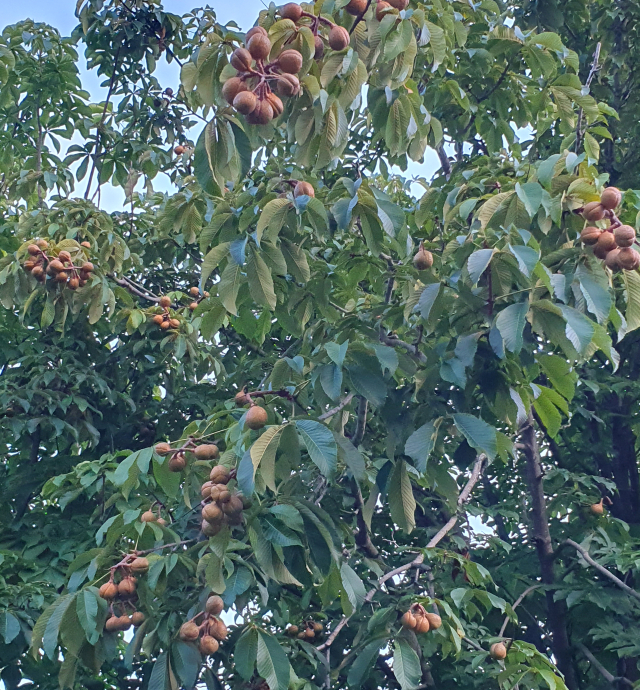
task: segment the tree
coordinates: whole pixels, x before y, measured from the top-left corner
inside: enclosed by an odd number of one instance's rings
[[[78,4],[79,27],[68,40],[50,27],[28,21],[4,29],[0,42],[1,229],[0,233],[1,371],[0,675],[6,688],[263,688],[560,688],[632,687],[639,675],[637,561],[640,490],[637,460],[637,330],[640,325],[640,281],[634,244],[640,194],[626,188],[636,170],[632,117],[633,47],[618,27],[636,10],[602,0],[549,7],[549,3],[419,3],[347,0],[264,9],[250,34],[219,24],[210,8],[176,17],[154,0],[87,0]],[[78,46],[104,81],[105,101],[92,104],[78,77]],[[409,177],[409,164],[422,161],[428,148],[437,150],[442,167],[431,180]],[[153,76],[160,59],[180,64],[181,88],[166,87]],[[124,189],[125,208],[109,212],[100,201],[105,184]],[[585,28],[590,15],[598,19],[597,51]],[[173,183],[170,195],[156,190],[163,174]]]

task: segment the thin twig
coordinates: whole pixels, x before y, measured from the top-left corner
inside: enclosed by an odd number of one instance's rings
[[[416,346],[410,343],[398,339],[395,335],[386,333],[384,328],[382,326],[379,330],[379,338],[381,343],[391,347],[404,349],[409,355],[416,359],[422,364],[427,364],[427,357],[421,352],[416,352]]]
[[[112,274],[108,274],[109,279],[110,278],[119,285],[123,287],[133,294],[134,294],[142,298],[155,303],[160,303],[160,297],[155,296],[150,293],[146,294],[139,289],[133,285],[125,278],[119,278]]]
[[[512,606],[512,610],[515,610],[528,594],[533,591],[540,588],[543,585],[533,585],[528,588],[520,595]],[[504,620],[498,636],[503,637],[506,627],[510,619],[507,615]]]
[[[634,684],[629,679],[621,677],[615,677],[602,665],[585,645],[579,642],[575,645],[580,649],[585,656],[601,675],[610,683],[615,685],[616,684],[621,683],[628,687],[634,687]]]
[[[371,4],[372,0],[368,0],[366,7],[363,12],[358,15],[349,31],[350,34],[352,35],[358,25],[362,20],[364,16],[369,8]]]
[[[187,540],[168,544],[141,551],[136,551],[136,556],[141,556],[155,552],[161,550],[172,547],[176,547],[189,544],[196,543],[196,539]]]
[[[340,411],[350,403],[354,396],[354,393],[350,393],[335,407],[330,409],[318,417],[318,421],[323,421],[331,417]]]

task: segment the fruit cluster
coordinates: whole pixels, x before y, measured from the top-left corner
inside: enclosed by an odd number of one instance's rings
[[[430,630],[435,630],[441,627],[442,623],[441,617],[438,614],[429,612],[419,603],[415,603],[401,616],[401,623],[404,628],[413,630],[416,634],[426,633]]]
[[[39,239],[27,246],[28,257],[23,264],[23,268],[28,272],[39,282],[44,283],[48,276],[58,284],[68,286],[72,291],[84,286],[91,277],[95,267],[91,262],[83,260],[80,265],[74,265],[70,252],[65,250],[59,251],[57,256],[48,254],[49,244],[45,239]],[[91,248],[90,242],[82,242],[81,246],[87,249]]]
[[[148,560],[133,553],[128,555],[119,563],[110,569],[110,579],[99,588],[99,596],[109,602],[110,617],[106,621],[104,630],[111,632],[128,630],[132,626],[139,626],[145,621],[145,615],[136,609],[134,601],[137,595],[137,576],[146,573],[149,568]],[[116,615],[116,609],[120,610],[120,615]]]
[[[413,258],[413,264],[416,269],[420,271],[430,269],[433,265],[433,257],[432,253],[427,250],[425,250],[423,242],[421,242],[418,251]]]
[[[169,470],[173,472],[180,472],[185,469],[187,462],[185,453],[189,452],[193,454],[197,460],[210,460],[217,459],[220,453],[218,447],[214,444],[202,444],[198,445],[190,438],[179,448],[173,449],[170,443],[164,442],[157,443],[154,449],[157,454],[163,457],[171,455],[168,465]]]
[[[315,59],[319,60],[325,55],[325,39],[332,50],[339,52],[344,50],[350,45],[350,34],[345,28],[336,24],[325,18],[305,12],[298,3],[288,3],[280,9],[280,14],[283,19],[289,19],[298,25],[302,22],[308,24],[314,36],[315,46]],[[367,0],[352,0],[346,8],[350,14],[360,14],[366,10]],[[319,31],[322,26],[327,33],[326,37]]]
[[[162,311],[153,315],[151,320],[163,330],[166,330],[170,328],[177,329],[180,327],[180,323],[179,319],[172,317],[170,312],[171,300],[168,296],[162,296],[159,301],[159,305]]]
[[[603,191],[599,202],[591,202],[585,205],[581,211],[584,218],[591,223],[602,221],[608,222],[608,227],[600,228],[594,225],[588,225],[582,230],[580,238],[584,245],[593,246],[594,255],[598,258],[602,259],[607,267],[614,271],[622,269],[627,270],[636,270],[640,265],[640,254],[632,247],[636,240],[636,233],[634,228],[628,225],[622,224],[615,214],[615,209],[620,205],[622,198],[621,192],[616,187],[609,187]]]
[[[229,490],[228,484],[231,479],[235,477],[235,471],[230,471],[221,464],[213,468],[210,473],[210,479],[201,486],[202,505],[201,516],[202,517],[201,530],[205,536],[211,537],[219,533],[224,525],[242,525],[242,513],[245,508],[245,503],[241,495]]]
[[[204,291],[201,296],[199,287],[194,286],[189,289],[189,294],[196,299],[190,303],[189,308],[192,312],[196,310],[201,300],[210,297],[210,292]]]
[[[160,509],[158,505],[156,513],[151,509],[144,512],[141,516],[141,522],[145,523],[147,522],[151,523],[155,523],[161,526],[167,526],[167,521],[161,517],[160,513]]]
[[[292,637],[296,637],[299,639],[312,639],[323,633],[324,627],[320,622],[309,619],[302,622],[301,626],[294,625],[290,625],[285,629],[286,634]]]
[[[255,403],[251,398],[251,393],[246,392],[246,390],[242,390],[235,395],[235,404],[240,407],[244,407],[248,404],[250,407],[245,416],[244,426],[252,430],[258,430],[262,428],[266,425],[268,417],[267,412],[264,408],[257,405]]]
[[[228,632],[226,624],[218,617],[224,608],[224,602],[219,596],[214,595],[207,598],[204,611],[199,613],[193,618],[182,625],[179,632],[180,639],[186,642],[194,642],[199,639],[200,652],[204,655],[211,655],[217,652],[219,648],[219,643],[226,639]],[[203,622],[198,625],[195,621],[203,615]]]

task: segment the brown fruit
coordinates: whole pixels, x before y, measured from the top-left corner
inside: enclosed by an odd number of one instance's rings
[[[218,466],[213,467],[210,473],[210,479],[213,484],[219,484],[226,485],[229,480],[229,471],[226,467],[221,465],[216,465]]]
[[[224,603],[221,597],[214,595],[208,598],[205,605],[205,609],[206,613],[211,614],[215,616],[219,615],[224,609]]]
[[[605,511],[603,504],[603,500],[602,499],[599,503],[595,503],[590,506],[590,510],[592,514],[599,516],[603,515]]]
[[[295,23],[302,17],[303,10],[301,6],[295,3],[287,3],[281,8],[280,12],[282,19],[289,19]]]
[[[222,508],[223,512],[228,515],[236,515],[242,512],[244,508],[242,501],[237,495],[231,495],[229,501],[223,503]]]
[[[222,511],[219,505],[214,502],[212,502],[205,505],[202,510],[201,514],[202,518],[208,522],[219,522],[223,515]]]
[[[158,314],[153,317],[152,321],[158,325],[160,325],[163,323],[164,319],[162,315]]]
[[[171,305],[171,299],[167,296],[162,296],[159,301],[160,306],[166,309],[170,307]]]
[[[31,260],[27,260],[23,265],[23,267],[26,271],[30,271],[34,268],[36,264],[35,262]]]
[[[314,40],[315,46],[315,51],[314,56],[315,60],[321,60],[324,55],[325,46],[324,48],[324,42],[320,36],[315,36]]]
[[[206,521],[202,521],[201,526],[201,530],[204,535],[208,537],[212,537],[217,535],[223,527],[223,523],[218,523],[214,524]]]
[[[130,565],[131,571],[135,573],[146,573],[149,568],[149,562],[147,558],[143,557],[136,557]]]
[[[247,49],[255,61],[267,59],[271,50],[271,42],[268,35],[257,33],[248,40],[246,45]]]
[[[49,242],[46,240],[42,239],[38,239],[35,243],[40,249],[45,249],[49,247]]]
[[[582,231],[580,237],[581,241],[586,245],[595,245],[603,231],[597,227],[591,226],[586,226]]]
[[[233,102],[233,107],[240,113],[246,115],[250,114],[255,110],[258,104],[258,99],[256,95],[250,91],[243,91],[236,96]]]
[[[257,34],[261,34],[268,37],[268,32],[264,28],[260,26],[255,26],[248,31],[245,36],[245,44],[253,36]]]
[[[85,278],[84,280],[81,276],[79,283],[79,287],[83,287],[86,285],[87,281]]]
[[[110,632],[119,631],[119,617],[113,616],[109,617],[105,624],[105,631]]]
[[[199,647],[200,651],[203,655],[210,655],[214,654],[218,651],[219,647],[219,642],[213,637],[209,635],[205,635],[200,641]]]
[[[315,637],[315,631],[311,628],[307,628],[304,633],[306,638],[310,638],[310,639]]]
[[[209,498],[211,494],[212,482],[208,481],[201,486],[201,496],[204,500],[205,499]]]
[[[164,518],[160,517],[156,520],[157,524],[164,527],[165,525],[166,527],[168,523],[167,522]]]
[[[48,270],[54,273],[64,270],[64,266],[61,261],[57,260],[59,259],[55,259],[49,262]]]
[[[139,611],[137,611],[132,614],[130,619],[133,626],[137,627],[141,625],[145,620],[145,614]]]
[[[179,633],[179,637],[184,641],[193,641],[199,638],[199,626],[192,622],[185,622],[181,627]]]
[[[629,247],[621,248],[617,258],[619,266],[623,269],[629,271],[636,270],[640,265],[640,254],[633,248]]]
[[[426,270],[432,267],[433,263],[433,255],[428,251],[421,247],[418,251],[413,258],[413,263],[415,268],[419,270]]]
[[[34,256],[39,254],[40,253],[40,249],[38,245],[34,244],[30,244],[27,248],[27,252],[31,255]]]
[[[604,231],[598,239],[596,245],[600,250],[605,251],[610,251],[616,248],[616,243],[615,238],[613,233],[608,231]]]
[[[256,108],[253,112],[246,116],[247,121],[249,124],[260,125],[266,125],[273,119],[274,115],[272,106],[265,100],[258,100]]]
[[[35,278],[37,279],[41,279],[45,274],[44,268],[43,267],[39,265],[35,265],[32,269],[31,271],[31,275]],[[66,272],[65,275],[65,281],[66,279]]]
[[[417,619],[410,611],[406,611],[402,616],[400,620],[403,628],[410,629],[414,629],[417,624]]]
[[[618,262],[618,256],[620,252],[619,247],[608,252],[604,260],[605,266],[611,270],[614,271],[620,270],[620,266]]]
[[[186,458],[181,452],[172,456],[169,461],[168,465],[168,469],[172,472],[180,472],[184,470],[186,466]]]
[[[294,191],[294,197],[299,197],[305,195],[311,197],[315,197],[315,192],[313,186],[307,182],[301,181],[296,184]]]
[[[212,501],[217,503],[219,499],[221,491],[220,486],[222,485],[215,484],[211,486],[210,497]],[[226,489],[226,485],[224,489],[225,491]]]
[[[585,219],[589,221],[597,221],[601,220],[604,216],[604,209],[600,202],[590,202],[585,205],[583,209],[582,214]]]
[[[79,285],[80,282],[78,278],[74,277],[69,280],[69,282],[68,286],[71,290],[75,290],[78,289]]]
[[[271,105],[275,118],[281,115],[284,109],[284,106],[281,99],[274,93],[269,93],[266,97],[266,101]]]
[[[630,247],[634,244],[636,237],[636,233],[634,228],[628,225],[621,225],[614,229],[614,236],[616,243],[619,247]]]
[[[171,445],[166,442],[161,442],[156,445],[154,449],[157,454],[161,456],[166,456],[172,452]],[[154,317],[155,322],[156,317]],[[162,319],[162,317],[159,318]]]
[[[264,408],[254,405],[247,412],[245,418],[245,426],[253,430],[257,430],[263,428],[267,422],[268,417],[267,412]]]
[[[418,634],[424,634],[430,631],[430,625],[429,620],[423,615],[421,616],[416,616],[416,625],[414,630]]]
[[[231,65],[239,72],[245,72],[250,70],[253,62],[251,53],[246,48],[237,48],[232,54],[230,60]]]
[[[224,98],[228,103],[232,104],[236,96],[241,92],[247,91],[248,87],[239,77],[232,77],[225,82],[222,87],[222,94]]]
[[[300,52],[294,49],[286,49],[278,56],[278,64],[283,72],[291,74],[296,74],[301,70],[303,62],[303,58]]]
[[[163,321],[160,325],[160,327],[164,330],[166,330],[170,328],[170,324],[169,320],[163,320]]]
[[[56,274],[55,280],[60,283],[65,283],[68,279],[69,277],[67,273],[68,272],[62,271]],[[38,268],[42,268],[40,267],[35,267]]]
[[[507,655],[507,651],[506,646],[502,643],[496,643],[490,646],[490,655],[493,659],[500,660],[505,659]]]
[[[383,0],[378,0],[376,7],[376,19],[381,22],[385,15],[392,13],[396,12],[387,12],[390,10],[395,10],[389,3]]]
[[[84,241],[80,243],[82,247],[89,249],[91,249],[92,244],[88,241]]]
[[[221,619],[215,619],[212,621],[210,633],[216,640],[222,641],[226,638],[228,634],[228,630],[226,625]]]
[[[600,202],[605,209],[609,210],[613,210],[617,208],[620,204],[622,200],[622,193],[617,188],[613,187],[608,187],[602,192]]]
[[[350,34],[345,28],[334,24],[329,33],[328,41],[331,48],[336,51],[341,51],[347,48],[350,43]]]
[[[441,617],[437,614],[428,612],[425,616],[428,621],[430,625],[430,629],[435,630],[441,627],[442,623]]]
[[[123,597],[130,597],[134,595],[136,591],[136,582],[135,578],[131,577],[125,577],[118,585],[118,594]]]
[[[217,446],[213,444],[203,444],[196,447],[193,452],[196,458],[200,460],[204,460],[215,459],[219,457],[219,450]]]
[[[195,311],[198,307],[199,306],[197,302],[193,302],[189,305],[189,309],[192,311]]]
[[[409,4],[409,0],[387,0],[391,6],[400,11],[404,10],[407,8]]]
[[[602,247],[597,244],[594,247],[594,254],[597,258],[602,259],[606,259],[606,258],[608,254],[611,250]]]
[[[225,504],[229,502],[231,498],[231,494],[228,490],[224,490],[219,492],[218,502],[221,504]]]
[[[297,637],[299,639],[304,639],[306,636],[304,631],[299,633],[298,632]]]
[[[61,262],[66,263],[71,261],[71,256],[69,252],[64,250],[59,252],[58,257],[58,258]]]
[[[178,319],[174,318],[173,318],[169,320],[170,327],[176,329],[180,327],[180,322]]]
[[[94,270],[94,265],[90,262],[84,262],[81,267],[81,270],[86,273],[89,273]]]
[[[295,636],[298,635],[299,630],[298,626],[294,625],[289,625],[286,629],[286,633],[291,636]]]
[[[354,16],[363,15],[367,8],[367,0],[350,0],[350,1],[345,8],[348,13]]]
[[[177,155],[183,155],[185,151],[185,147],[181,145],[179,145],[174,148],[174,153]]]
[[[242,524],[243,522],[242,513],[238,513],[236,514],[232,514],[227,516],[227,524],[231,525],[232,526],[238,526]]]
[[[107,582],[102,585],[99,589],[99,596],[104,599],[109,600],[114,599],[117,595],[118,591],[118,587],[115,583],[111,582]]]
[[[157,516],[153,511],[149,510],[149,511],[144,512],[141,517],[141,521],[144,522],[155,522],[158,520]]]
[[[234,399],[236,406],[241,407],[251,402],[251,400],[244,391],[240,391],[236,394]]]
[[[318,633],[322,632],[324,628],[323,627],[322,623],[318,622],[314,622],[313,625],[313,630],[317,633]]]
[[[278,77],[276,84],[276,89],[279,95],[286,98],[298,95],[300,91],[300,83],[298,78],[296,75],[288,74],[283,74]]]
[[[195,286],[194,286],[189,289],[189,292],[192,296],[197,297],[199,296],[200,292],[199,288]]]

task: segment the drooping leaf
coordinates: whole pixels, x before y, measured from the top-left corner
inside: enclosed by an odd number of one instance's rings
[[[403,460],[399,460],[396,464],[390,476],[387,490],[390,510],[392,519],[404,532],[409,533],[415,528],[415,515],[416,503],[410,478],[406,468],[406,464]]]

